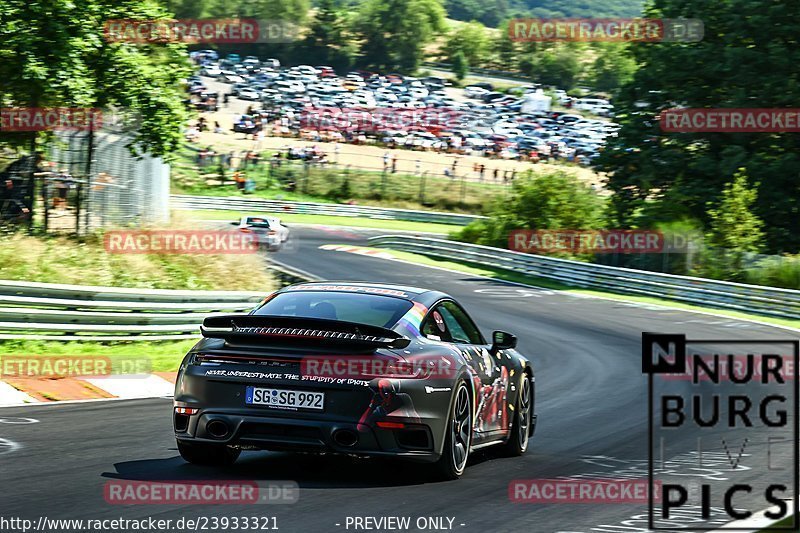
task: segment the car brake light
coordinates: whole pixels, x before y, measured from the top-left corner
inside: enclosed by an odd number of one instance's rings
[[[268,230],[267,235],[272,236],[277,235],[277,232],[275,231],[269,231]]]
[[[384,429],[401,429],[405,428],[405,423],[393,422],[381,421],[376,423],[377,426]]]
[[[189,415],[193,415],[199,412],[199,408],[176,407],[175,407],[175,410],[176,414]]]
[[[252,233],[252,230],[247,228],[240,228],[240,231],[244,233]]]

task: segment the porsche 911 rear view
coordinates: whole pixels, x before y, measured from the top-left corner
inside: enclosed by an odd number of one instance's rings
[[[211,465],[232,464],[243,450],[274,450],[390,457],[428,463],[443,478],[454,479],[462,474],[471,450],[496,444],[511,456],[524,453],[535,427],[533,366],[515,350],[516,337],[497,330],[489,343],[460,304],[444,293],[408,287],[369,284],[320,282],[294,285],[276,292],[249,314],[206,317],[202,327],[203,339],[189,351],[181,364],[175,390],[174,427],[180,453],[188,462]]]

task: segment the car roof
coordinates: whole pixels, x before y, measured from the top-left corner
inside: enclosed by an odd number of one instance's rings
[[[373,294],[397,297],[413,301],[418,301],[427,304],[447,296],[443,293],[423,288],[400,285],[371,282],[343,281],[321,281],[317,282],[305,282],[292,285],[282,288],[279,292],[306,291],[323,291]]]

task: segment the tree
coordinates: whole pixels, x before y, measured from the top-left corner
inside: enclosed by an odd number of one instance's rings
[[[508,4],[506,0],[448,0],[444,3],[447,10],[448,17],[460,21],[477,21],[491,27],[498,26],[503,19],[508,15]]]
[[[597,56],[590,69],[590,83],[594,89],[604,92],[616,92],[625,84],[631,80],[636,69],[635,61],[628,51],[626,45],[619,43],[599,43],[595,48]]]
[[[469,66],[467,61],[463,52],[459,50],[451,59],[451,68],[453,73],[459,81],[463,80],[467,75]]]
[[[135,117],[137,128],[132,150],[145,150],[154,155],[162,155],[179,147],[187,115],[183,103],[185,96],[182,81],[190,72],[184,45],[149,45],[109,42],[103,33],[106,21],[117,19],[149,20],[167,18],[169,13],[154,4],[140,0],[86,0],[75,3],[64,0],[52,0],[45,5],[17,0],[8,0],[3,4],[5,12],[0,27],[0,77],[4,83],[5,100],[12,105],[36,107],[64,106],[106,109],[110,107],[122,108]]]
[[[561,171],[519,178],[513,182],[508,197],[494,204],[489,213],[489,218],[472,223],[454,237],[460,240],[486,245],[503,247],[507,246],[509,232],[515,229],[530,229],[534,230],[549,229],[570,230],[599,228],[602,221],[603,206],[601,198],[591,188],[574,176]]]
[[[527,63],[524,57],[519,66],[524,73],[532,77],[538,82],[547,85],[552,85],[567,90],[573,87],[581,71],[581,66],[578,60],[578,56],[572,48],[562,45],[557,45],[541,49],[528,58]]]
[[[363,62],[366,66],[385,71],[398,71],[402,73],[412,73],[417,70],[421,63],[424,47],[436,33],[440,33],[444,27],[444,10],[439,0],[366,0],[362,5],[353,23],[353,31],[360,40],[360,50]]]
[[[748,187],[748,179],[745,168],[739,168],[732,181],[726,185],[717,206],[708,208],[709,228],[707,236],[708,245],[713,248],[714,268],[721,269],[725,279],[741,279],[743,275],[743,263],[747,255],[761,251],[764,245],[763,221],[751,211],[757,200],[757,189]]]
[[[601,156],[599,169],[609,173],[608,186],[612,192],[613,214],[619,224],[635,226],[638,218],[657,202],[670,202],[672,197],[682,202],[675,210],[700,213],[705,224],[710,223],[704,206],[709,198],[718,198],[730,178],[738,168],[746,166],[754,183],[758,183],[758,196],[752,211],[764,221],[767,249],[770,253],[795,252],[800,249],[800,184],[800,137],[795,133],[668,133],[661,130],[657,119],[663,110],[674,107],[703,108],[789,108],[797,106],[797,88],[800,77],[800,49],[795,43],[800,24],[794,15],[795,7],[785,3],[763,4],[749,0],[735,0],[719,3],[689,3],[682,0],[655,0],[647,16],[657,18],[691,17],[704,20],[706,31],[701,41],[692,43],[643,44],[630,47],[639,68],[630,82],[623,87],[615,101],[616,120],[623,126],[617,138],[611,140]]]
[[[348,69],[353,63],[353,52],[345,35],[345,27],[343,18],[336,8],[334,0],[321,0],[311,22],[301,47],[313,60],[313,64],[320,64],[329,65],[339,69]]]
[[[471,23],[462,24],[454,28],[450,34],[444,46],[444,51],[448,62],[452,63],[456,54],[461,53],[469,66],[476,66],[484,64],[489,50],[489,40],[484,26],[477,22],[469,22]]]
[[[509,34],[508,28],[511,21],[507,21],[500,25],[500,30],[494,39],[491,45],[495,58],[495,63],[499,69],[509,71],[517,68],[518,52],[516,44],[511,38]]]

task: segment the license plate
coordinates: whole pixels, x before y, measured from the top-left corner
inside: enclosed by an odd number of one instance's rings
[[[324,406],[324,393],[281,389],[276,389],[247,386],[245,400],[247,405],[258,405],[282,409],[296,410],[298,409],[319,410],[323,410]]]

